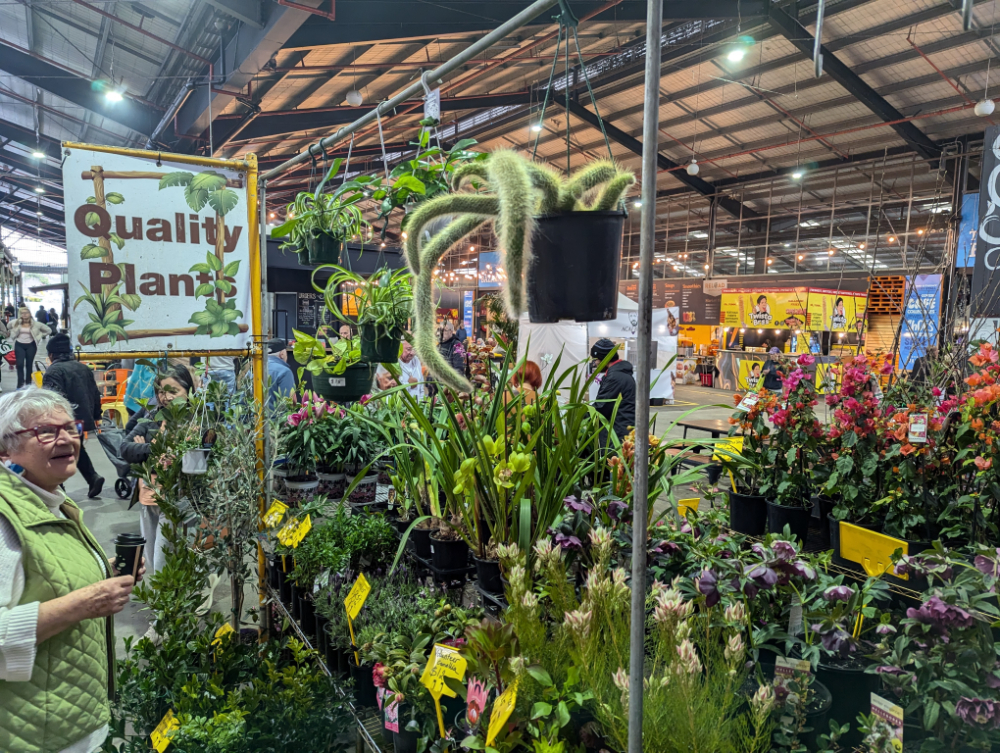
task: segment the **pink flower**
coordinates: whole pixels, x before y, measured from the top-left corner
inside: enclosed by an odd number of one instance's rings
[[[933,387],[931,393],[932,391],[932,395],[936,398],[941,396],[942,392],[942,390],[938,387]]]
[[[977,456],[974,461],[975,465],[979,470],[984,471],[990,469],[992,465],[992,459],[986,459],[981,456]]]
[[[815,356],[808,354],[803,354],[798,357],[797,362],[799,366],[805,367],[813,365],[815,362]]]

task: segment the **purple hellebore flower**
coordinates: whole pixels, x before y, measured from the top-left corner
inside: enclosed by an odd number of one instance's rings
[[[750,549],[759,556],[764,557],[766,556],[766,552],[762,544],[758,543],[754,543]]]
[[[905,559],[902,559],[896,563],[893,572],[893,574],[898,577],[913,575],[913,569]]]
[[[848,602],[854,594],[854,590],[848,586],[844,585],[838,585],[826,589],[823,593],[823,598],[829,602],[841,601]]]
[[[1000,677],[996,677],[998,676],[992,672],[986,675],[986,685],[991,688],[994,689],[1000,688]]]
[[[948,628],[967,628],[973,625],[973,617],[963,609],[945,602],[935,595],[922,604],[919,609],[911,608],[907,609],[907,617],[915,620],[920,623],[932,626],[943,635],[947,635]]]
[[[695,578],[695,585],[698,591],[706,596],[706,606],[711,607],[717,604],[721,599],[721,595],[718,590],[717,585],[717,576],[712,570],[708,569],[703,571],[699,576]]]
[[[797,551],[795,547],[792,543],[781,540],[773,542],[772,549],[774,554],[779,560],[790,561],[797,555]]]
[[[579,499],[574,494],[564,498],[564,505],[569,509],[575,511],[579,511],[589,515],[593,512],[593,507],[583,499]]]
[[[982,555],[977,555],[974,559],[974,564],[977,569],[984,574],[996,578],[1000,578],[1000,549],[996,549],[997,557],[993,558]]]
[[[651,551],[657,554],[672,556],[681,551],[680,547],[676,544],[670,541],[662,540],[653,547]]]
[[[623,514],[628,510],[628,506],[620,500],[612,500],[608,503],[607,510],[608,514],[611,519],[617,521],[624,519]]]
[[[569,549],[582,550],[582,543],[578,537],[571,535],[567,535],[560,532],[555,534],[555,542],[560,545],[562,549]]]
[[[956,703],[954,714],[968,724],[977,726],[982,728],[995,729],[1000,725],[1000,705],[989,699],[963,697]]]
[[[896,628],[890,624],[887,623],[883,623],[876,627],[876,632],[880,635],[891,635],[897,632]]]
[[[885,665],[886,666],[880,666],[876,668],[876,674],[884,674],[896,676],[901,676],[906,674],[906,671],[898,667]]]
[[[851,640],[850,634],[836,625],[826,628],[821,624],[814,624],[811,629],[821,636],[822,644],[827,651],[834,653],[838,653],[844,657],[856,650]]]
[[[775,585],[778,581],[778,574],[772,569],[764,565],[757,565],[755,566],[749,566],[745,572],[748,577],[757,583],[757,585],[765,588],[769,588]]]

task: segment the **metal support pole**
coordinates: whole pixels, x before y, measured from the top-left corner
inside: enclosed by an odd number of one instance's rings
[[[651,54],[646,56],[642,168],[642,202],[640,230],[639,316],[637,338],[637,363],[636,420],[633,492],[633,550],[632,554],[628,753],[643,753],[643,695],[645,628],[645,598],[647,531],[650,385],[651,369],[650,356],[652,305],[652,271],[655,234],[659,109],[660,55]],[[662,32],[662,1],[648,0],[646,50],[659,50]]]
[[[526,25],[542,13],[559,4],[559,0],[537,0],[512,18],[445,63],[427,73],[425,78],[432,82],[447,76],[516,30]],[[422,82],[420,77],[400,93],[379,105],[352,123],[342,128],[331,136],[321,139],[318,143],[320,149],[325,149],[334,145],[347,136],[383,116],[410,98],[422,93],[424,89]],[[280,175],[292,167],[310,160],[310,150],[306,150],[260,176],[264,180],[270,180]],[[657,36],[655,49],[659,49],[659,38]]]
[[[817,9],[813,57],[815,78],[821,78],[823,70],[822,35],[825,8],[825,0],[818,0]]]

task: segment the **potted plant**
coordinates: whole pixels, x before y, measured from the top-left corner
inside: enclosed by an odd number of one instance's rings
[[[370,177],[345,182],[331,194],[324,194],[323,190],[328,181],[338,173],[343,160],[339,158],[333,161],[330,169],[314,193],[300,192],[287,208],[286,221],[271,231],[271,237],[288,239],[282,244],[282,250],[298,252],[300,263],[315,265],[339,263],[344,249],[346,239],[361,234],[363,228],[368,225],[358,204],[365,198],[364,188]]]
[[[305,365],[299,369],[300,382],[303,369],[311,374],[313,391],[325,399],[342,403],[358,401],[364,394],[370,393],[375,366],[361,361],[360,343],[353,339],[332,340],[326,333],[311,336],[293,329],[295,340],[293,351],[295,360]]]
[[[397,363],[399,356],[400,341],[412,312],[412,295],[409,270],[403,269],[392,271],[385,266],[367,279],[356,273],[333,265],[333,272],[327,280],[324,289],[315,284],[315,274],[326,267],[315,270],[313,277],[314,288],[324,294],[327,309],[343,322],[352,323],[337,304],[336,297],[340,295],[351,295],[356,308],[356,322],[360,330],[362,359],[370,363]]]
[[[769,473],[765,451],[770,447],[772,440],[772,431],[766,420],[769,413],[775,409],[778,395],[762,389],[757,395],[757,400],[746,410],[738,409],[731,418],[730,442],[714,446],[714,453],[725,471],[731,476],[735,489],[728,491],[730,526],[734,531],[755,536],[762,536],[767,528],[767,513],[766,498],[761,492]],[[734,395],[734,401],[738,404],[743,401],[744,395]]]
[[[415,277],[415,348],[423,364],[441,381],[459,391],[469,391],[469,383],[452,369],[437,351],[435,339],[435,314],[431,292],[433,271],[441,257],[454,245],[493,217],[500,242],[502,265],[507,277],[506,296],[508,315],[517,318],[527,302],[532,321],[555,321],[565,318],[587,321],[612,319],[617,315],[618,272],[624,214],[616,208],[635,177],[607,161],[592,163],[563,181],[556,172],[510,152],[495,152],[485,162],[466,164],[455,171],[453,184],[457,189],[467,180],[481,180],[491,192],[475,194],[459,193],[438,197],[420,205],[410,221],[405,249],[409,266]],[[422,241],[422,229],[430,222],[448,214],[457,217],[428,242]],[[585,206],[580,198],[601,189],[597,199]],[[523,282],[526,275],[528,288],[526,297]]]

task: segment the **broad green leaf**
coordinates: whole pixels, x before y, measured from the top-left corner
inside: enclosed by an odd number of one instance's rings
[[[234,277],[238,272],[240,263],[239,259],[226,265],[224,269],[224,275],[228,277]]]
[[[117,205],[124,203],[125,199],[121,193],[115,192],[111,192],[106,194],[105,198],[106,202]]]
[[[220,337],[226,334],[228,330],[228,325],[223,322],[216,322],[211,325],[211,337]]]
[[[124,240],[117,234],[112,232],[108,236],[111,242],[113,242],[120,251],[125,244]]]
[[[230,322],[234,321],[242,317],[242,312],[232,309],[227,308],[222,314],[223,321]]]
[[[178,186],[186,186],[190,184],[193,177],[192,173],[183,171],[179,171],[166,174],[160,179],[159,186],[160,190],[167,187]]]
[[[293,218],[270,230],[270,236],[276,238],[284,237],[291,233],[294,228],[298,224],[297,220]]]
[[[228,335],[237,335],[241,332],[238,324],[232,323],[228,323]]]
[[[86,199],[86,203],[91,204],[96,204],[96,197],[92,196],[91,196]]]
[[[189,207],[195,212],[200,212],[207,203],[209,194],[207,190],[194,188],[193,184],[185,187],[185,200]]]
[[[217,191],[225,187],[227,180],[225,176],[213,170],[206,170],[194,176],[190,184],[192,189],[208,191]]]
[[[209,283],[201,283],[197,288],[195,292],[195,297],[200,297],[214,294],[215,288],[213,284]]]
[[[239,200],[239,196],[235,191],[225,188],[209,193],[208,200],[209,205],[215,210],[218,215],[224,216],[238,204]]]
[[[206,253],[206,262],[212,271],[215,272],[222,270],[222,261],[218,257],[211,253]]]
[[[95,244],[87,244],[82,250],[80,256],[81,260],[104,258],[108,252],[103,248]]]
[[[134,311],[138,309],[143,299],[137,294],[132,294],[126,293],[121,296],[126,307],[130,310]]]
[[[193,313],[189,321],[195,324],[202,325],[210,325],[216,320],[208,311],[199,311],[194,313]]]
[[[540,684],[544,687],[551,687],[553,684],[551,677],[545,669],[536,665],[530,665],[527,669],[528,674]]]
[[[199,325],[196,330],[195,335],[201,335],[208,334],[208,329],[207,325]],[[188,321],[194,324],[194,316]]]
[[[88,212],[85,216],[85,223],[89,229],[100,224],[100,216],[95,212]]]
[[[539,701],[541,702],[535,702],[532,708],[531,719],[535,720],[546,717],[552,712],[552,705],[548,703]]]
[[[189,270],[189,272],[194,273],[202,273],[207,274],[213,271],[208,264],[199,263],[192,266]]]
[[[221,290],[227,294],[231,293],[233,289],[233,285],[225,279],[221,279],[216,281],[215,282],[215,287]]]

